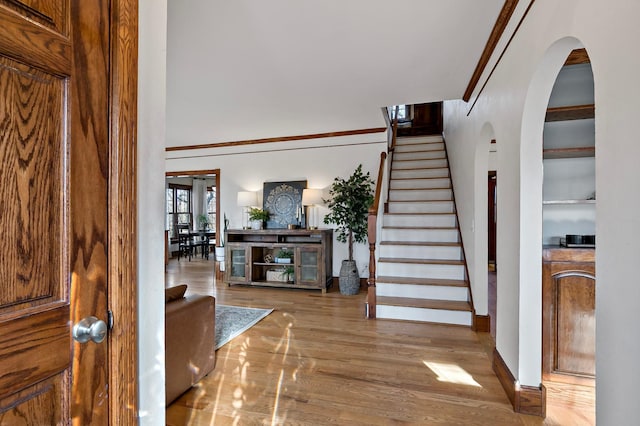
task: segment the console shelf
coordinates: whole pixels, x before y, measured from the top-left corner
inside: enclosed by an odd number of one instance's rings
[[[333,229],[298,230],[280,229],[269,229],[267,230],[228,230],[225,235],[227,243],[226,248],[225,282],[229,285],[244,285],[309,289],[320,289],[324,294],[332,282],[332,251]],[[278,263],[274,260],[283,249],[294,254],[291,263]]]

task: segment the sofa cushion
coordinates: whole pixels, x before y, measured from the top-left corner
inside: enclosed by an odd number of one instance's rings
[[[165,289],[165,303],[168,303],[175,300],[182,299],[187,289],[187,285],[186,284],[182,284],[177,286]]]

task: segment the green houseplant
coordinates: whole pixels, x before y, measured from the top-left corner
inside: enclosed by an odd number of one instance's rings
[[[356,295],[359,289],[359,276],[356,263],[353,259],[353,242],[362,243],[366,242],[368,234],[367,220],[369,208],[373,202],[373,183],[369,172],[363,173],[361,163],[347,180],[336,177],[330,188],[330,200],[324,200],[330,212],[324,219],[324,224],[337,224],[337,241],[348,243],[348,260],[343,260],[339,280],[341,294]]]
[[[293,251],[285,248],[281,249],[280,249],[276,255],[276,260],[275,258],[276,263],[292,263],[294,255]]]
[[[295,271],[293,266],[288,266],[284,268],[283,267],[281,274],[284,279],[288,282],[293,282],[294,280],[294,273]]]
[[[207,229],[209,225],[208,216],[205,214],[199,214],[197,218],[201,230],[205,230]]]
[[[253,207],[249,209],[248,216],[251,223],[251,229],[263,229],[264,222],[266,222],[269,218],[269,211],[258,208]]]

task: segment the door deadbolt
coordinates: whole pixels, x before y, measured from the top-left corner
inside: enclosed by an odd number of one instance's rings
[[[100,343],[105,339],[107,332],[107,326],[105,322],[93,316],[90,316],[83,319],[74,325],[72,332],[72,335],[75,340],[80,343],[85,343],[90,340],[96,343]]]

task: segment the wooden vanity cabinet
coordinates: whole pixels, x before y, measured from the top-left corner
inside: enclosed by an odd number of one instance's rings
[[[284,229],[268,229],[266,230],[228,230],[226,234],[227,247],[226,251],[225,280],[229,285],[238,284],[269,287],[281,287],[311,289],[320,289],[324,294],[332,282],[332,257],[333,229],[317,229],[313,230],[299,229],[294,230]],[[290,264],[277,263],[276,258],[279,252],[284,249],[294,254]],[[290,274],[284,271],[291,270]]]
[[[595,250],[557,247],[545,247],[543,253],[543,380],[595,386]]]

